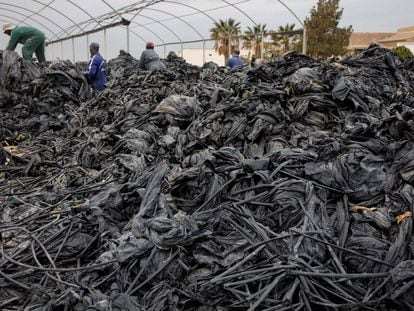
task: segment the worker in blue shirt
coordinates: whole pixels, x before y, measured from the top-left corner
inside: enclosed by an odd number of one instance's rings
[[[227,66],[231,68],[237,67],[239,66],[243,66],[244,64],[244,63],[240,58],[240,50],[236,49],[234,50],[233,51],[232,56],[228,61],[226,65]]]
[[[105,85],[107,81],[106,78],[106,64],[104,59],[99,53],[99,44],[94,42],[90,44],[91,61],[90,59],[88,70],[85,74],[92,80],[94,88],[99,91],[103,91],[105,89]]]

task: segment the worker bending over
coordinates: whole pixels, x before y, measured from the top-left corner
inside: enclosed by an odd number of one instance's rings
[[[8,23],[3,25],[3,32],[11,37],[6,48],[6,50],[14,51],[18,43],[23,44],[22,53],[23,58],[31,62],[33,54],[34,52],[39,63],[43,63],[46,61],[45,56],[45,34],[39,30],[33,27],[27,26],[16,26],[10,23]]]

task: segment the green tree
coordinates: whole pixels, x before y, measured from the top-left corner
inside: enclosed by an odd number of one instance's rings
[[[244,31],[242,48],[253,50],[253,56],[257,58],[261,57],[262,39],[263,36],[263,40],[267,35],[267,33],[266,24],[258,24],[252,27],[247,27],[247,30]]]
[[[414,56],[410,49],[405,46],[399,46],[393,49],[398,57],[402,59],[404,59],[414,57]]]
[[[219,54],[225,56],[225,63],[227,63],[229,56],[229,51],[234,50],[232,49],[238,48],[239,44],[240,26],[240,22],[236,22],[234,19],[230,18],[226,20],[219,20],[218,22],[214,22],[213,26],[210,30],[211,35],[211,39],[215,40],[214,48]]]
[[[299,35],[290,33],[288,33],[293,31],[295,27],[295,24],[288,24],[288,23],[284,26],[279,26],[277,30],[278,34],[272,34],[271,36],[272,40],[280,46],[282,47],[284,53],[285,52],[286,52],[293,49],[298,43],[299,39]]]
[[[343,28],[337,27],[342,16],[343,10],[339,8],[339,0],[318,0],[317,6],[312,8],[310,12],[310,17],[306,18],[305,23],[307,34],[307,50],[309,54],[315,57],[321,57],[325,58],[334,55],[342,55],[346,53],[349,42],[349,39],[352,32],[352,26],[344,27]]]

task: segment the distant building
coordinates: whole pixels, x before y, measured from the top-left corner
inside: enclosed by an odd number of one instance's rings
[[[399,28],[397,32],[393,35],[380,40],[379,39],[379,43],[385,47],[390,48],[394,48],[398,46],[405,46],[411,50],[414,54],[414,26],[411,26],[407,27]]]
[[[350,37],[349,45],[348,46],[348,50],[354,52],[358,52],[362,50],[367,48],[371,43],[377,43],[387,48],[394,48],[398,46],[405,46],[411,50],[414,54],[414,26],[400,28],[395,32],[353,32]]]
[[[350,37],[349,45],[348,46],[348,50],[352,52],[360,52],[360,51],[365,49],[372,43],[379,43],[380,40],[390,37],[397,33],[394,32],[353,32]]]

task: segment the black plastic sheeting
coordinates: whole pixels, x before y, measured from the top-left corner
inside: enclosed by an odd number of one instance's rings
[[[210,63],[199,69],[178,58],[165,60],[168,70],[161,72],[147,72],[138,69],[138,61],[125,52],[109,62],[110,74],[107,91],[93,95],[82,74],[81,66],[63,62],[41,70],[10,52],[2,52],[0,78],[0,195],[1,211],[0,310],[198,310],[414,310],[414,246],[412,216],[414,205],[414,64],[412,60],[401,63],[390,50],[372,46],[359,55],[336,62],[321,62],[298,53],[290,53],[252,69],[229,70]]]

